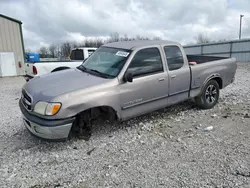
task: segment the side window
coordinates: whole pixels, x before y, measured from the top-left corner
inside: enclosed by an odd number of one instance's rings
[[[77,50],[72,50],[71,53],[70,59],[73,60],[83,60],[84,58],[83,50],[81,49],[75,49]]]
[[[161,72],[163,71],[163,67],[161,58],[160,51],[159,52],[158,48],[147,48],[138,51],[133,58],[128,68],[129,71],[133,71],[132,72],[135,77],[154,73]]]
[[[176,70],[181,68],[184,64],[183,56],[181,51],[179,47],[177,46],[165,46],[164,49],[167,61],[168,67],[168,68],[171,72],[171,70]]]

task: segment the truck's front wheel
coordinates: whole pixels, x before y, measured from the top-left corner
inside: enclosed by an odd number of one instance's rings
[[[91,120],[90,115],[88,111],[84,112],[83,112],[77,115],[75,121],[73,123],[72,127],[68,136],[68,139],[70,140],[75,136],[81,139],[83,139],[87,141],[90,139],[91,133]]]
[[[201,95],[197,96],[195,99],[196,102],[199,107],[203,109],[210,109],[214,107],[218,101],[219,97],[219,91],[220,93],[219,86],[219,85],[217,81],[215,80],[210,80],[205,86],[202,91]]]

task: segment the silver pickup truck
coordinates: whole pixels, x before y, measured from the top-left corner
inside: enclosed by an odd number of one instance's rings
[[[207,56],[186,55],[182,46],[178,43],[167,41],[125,41],[106,44],[97,49],[93,54],[78,67],[49,74],[36,77],[25,84],[22,89],[22,94],[19,103],[20,108],[23,115],[23,122],[26,127],[32,134],[45,139],[66,139],[75,134],[87,139],[90,134],[92,120],[99,118],[122,121],[172,105],[190,99],[194,99],[198,106],[204,109],[210,109],[217,103],[220,90],[233,82],[237,67],[235,58],[231,58]]]

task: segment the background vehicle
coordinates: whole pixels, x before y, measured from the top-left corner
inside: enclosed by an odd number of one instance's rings
[[[32,52],[28,52],[26,53],[25,54],[25,62],[30,63],[39,62],[40,60],[40,54],[38,53]]]
[[[32,78],[37,76],[41,76],[41,75],[53,72],[67,69],[72,68],[79,66],[82,62],[84,60],[88,58],[97,48],[89,48],[86,47],[82,48],[76,48],[72,50],[70,56],[70,60],[62,61],[37,61],[29,62],[25,63],[25,77],[27,81]]]
[[[19,104],[24,117],[24,123],[28,130],[37,136],[49,139],[56,139],[67,138],[72,131],[82,135],[84,128],[88,126],[92,120],[101,117],[122,121],[172,105],[191,98],[203,109],[209,109],[214,107],[218,101],[220,89],[224,88],[228,85],[233,82],[237,67],[235,58],[195,56],[186,55],[182,46],[177,43],[166,41],[125,41],[106,44],[97,49],[84,63],[75,69],[58,72],[43,76],[38,79],[33,79],[23,86],[22,96]],[[193,65],[188,64],[192,61],[197,62]]]

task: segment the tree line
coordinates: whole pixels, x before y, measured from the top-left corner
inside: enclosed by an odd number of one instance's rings
[[[110,34],[108,38],[106,40],[99,38],[98,37],[93,39],[87,38],[83,41],[79,42],[73,41],[66,41],[62,43],[56,44],[51,43],[48,47],[44,46],[41,46],[39,50],[40,57],[43,58],[67,58],[70,54],[70,53],[73,48],[82,47],[95,47],[97,48],[106,43],[116,42],[121,41],[142,40],[161,40],[161,38],[159,37],[152,37],[154,38],[145,37],[138,35],[135,37],[128,37],[126,34],[122,36],[119,33],[115,32]],[[189,43],[192,44],[198,44],[214,42],[219,42],[226,41],[225,39],[223,40],[216,41],[212,40],[205,35],[206,34],[199,33],[195,38],[195,43]]]
[[[213,40],[206,35],[207,34],[200,33],[195,37],[196,43],[194,44],[202,44],[206,43],[219,42],[223,42],[227,41],[227,39]]]
[[[87,38],[84,40],[80,42],[72,41],[66,41],[62,43],[56,44],[51,43],[48,47],[44,46],[41,46],[39,50],[40,58],[67,58],[70,54],[70,53],[73,48],[82,47],[95,47],[97,48],[106,43],[116,42],[121,41],[142,40],[159,40],[162,38],[158,37],[152,37],[154,38],[145,37],[138,35],[135,37],[128,37],[126,34],[122,36],[119,33],[115,32],[110,34],[108,38],[106,40],[99,38],[98,37],[93,39]]]

